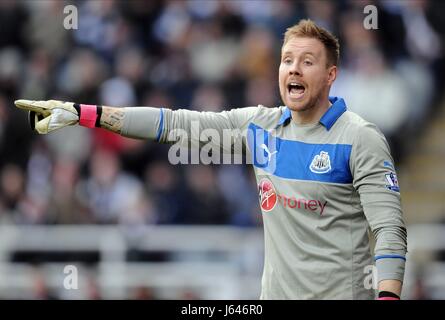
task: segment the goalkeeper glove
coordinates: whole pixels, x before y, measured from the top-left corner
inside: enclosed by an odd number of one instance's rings
[[[102,110],[101,106],[77,104],[70,102],[66,102],[55,100],[42,101],[24,100],[15,100],[15,105],[19,108],[29,111],[29,120],[31,128],[41,134],[46,134],[55,130],[71,125],[79,124],[90,128],[99,126],[100,117]]]

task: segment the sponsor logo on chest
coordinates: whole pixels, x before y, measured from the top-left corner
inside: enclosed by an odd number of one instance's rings
[[[284,208],[297,209],[305,210],[310,212],[317,213],[321,216],[326,208],[327,201],[322,201],[314,199],[307,199],[299,197],[292,196],[288,196],[283,194],[278,194],[274,186],[270,180],[266,178],[260,180],[258,187],[258,192],[261,209],[265,212],[269,212],[273,210],[277,204],[281,204]]]

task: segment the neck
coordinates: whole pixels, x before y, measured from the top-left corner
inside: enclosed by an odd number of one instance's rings
[[[313,124],[318,123],[321,118],[326,112],[331,105],[332,105],[328,98],[326,98],[320,101],[317,101],[316,105],[309,108],[305,110],[300,111],[296,111],[292,110],[291,112],[292,116],[292,120],[297,124]]]

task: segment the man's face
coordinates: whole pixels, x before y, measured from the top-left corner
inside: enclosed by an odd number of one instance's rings
[[[279,84],[281,97],[285,105],[294,111],[305,111],[318,106],[323,103],[322,99],[328,95],[330,85],[335,81],[336,71],[336,66],[327,67],[327,56],[325,46],[318,40],[313,38],[299,37],[291,37],[282,49],[281,62],[279,70]]]

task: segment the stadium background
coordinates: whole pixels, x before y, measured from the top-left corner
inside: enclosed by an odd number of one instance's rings
[[[149,142],[126,139],[99,129],[69,128],[40,137],[29,129],[26,114],[12,105],[15,99],[55,99],[113,106],[152,106],[214,111],[259,104],[280,106],[277,82],[280,49],[284,30],[301,19],[309,17],[338,35],[341,43],[340,74],[330,94],[345,97],[349,109],[378,125],[388,138],[395,158],[402,190],[402,203],[408,230],[409,253],[403,297],[409,299],[445,299],[445,199],[445,172],[443,168],[445,120],[444,82],[445,6],[441,1],[297,1],[290,0],[202,1],[112,1],[25,1],[1,0],[0,5],[0,298],[25,299],[256,299],[259,293],[262,264],[262,229],[254,177],[250,168],[242,165],[169,165],[167,157],[168,147]],[[372,3],[378,7],[378,30],[365,30],[363,7]],[[78,10],[78,30],[65,30],[63,8],[72,3]],[[67,264],[78,268],[78,290],[67,290],[64,286]]]

